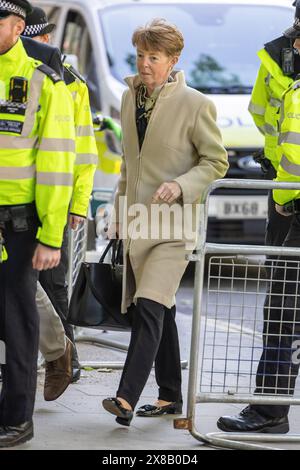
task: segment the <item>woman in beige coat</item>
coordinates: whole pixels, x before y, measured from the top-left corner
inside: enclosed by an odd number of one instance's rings
[[[110,239],[119,235],[124,241],[124,268],[122,313],[132,308],[133,318],[131,340],[120,384],[115,398],[108,398],[103,401],[104,408],[115,415],[117,423],[129,426],[136,405],[148,378],[154,361],[156,378],[159,388],[158,401],[153,405],[143,405],[137,412],[137,416],[153,416],[182,413],[181,370],[178,334],[175,319],[175,295],[187,264],[186,256],[195,248],[197,223],[197,205],[205,188],[213,181],[224,176],[228,167],[227,154],[222,145],[220,133],[216,125],[216,114],[214,104],[202,94],[186,85],[183,71],[172,72],[184,45],[182,34],[176,27],[159,18],[144,27],[139,28],[134,32],[132,41],[137,50],[137,63],[138,75],[127,79],[128,89],[122,97],[121,118],[123,136],[123,161],[120,179],[114,207],[114,220],[109,229]]]

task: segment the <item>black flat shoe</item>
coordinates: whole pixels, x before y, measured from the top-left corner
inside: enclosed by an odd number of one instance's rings
[[[103,404],[104,409],[112,414],[117,416],[116,421],[118,423],[125,426],[130,426],[131,421],[133,417],[133,411],[125,409],[121,404],[121,403],[117,398],[113,397],[109,398],[107,398],[102,401],[102,406]]]
[[[180,402],[173,402],[169,404],[162,406],[156,406],[147,404],[139,408],[136,413],[136,416],[145,417],[152,417],[161,416],[165,414],[182,414],[182,403]]]

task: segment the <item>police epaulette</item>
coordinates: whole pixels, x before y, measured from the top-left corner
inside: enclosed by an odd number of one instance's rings
[[[65,66],[71,74],[72,74],[77,78],[83,82],[86,83],[86,81],[84,77],[71,65],[67,64],[65,64]]]
[[[66,85],[68,85],[75,82],[76,81],[76,77],[71,73],[68,67],[64,64],[63,68],[64,74],[64,80]]]
[[[52,68],[45,64],[42,64],[37,67],[38,71],[39,70],[51,79],[54,84],[58,83],[58,82],[62,81],[62,79]]]

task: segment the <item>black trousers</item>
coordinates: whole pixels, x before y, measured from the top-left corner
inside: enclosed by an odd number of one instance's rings
[[[0,425],[17,425],[32,419],[35,399],[37,374],[37,367],[39,336],[39,319],[35,299],[36,293],[37,273],[32,267],[32,259],[36,243],[36,235],[39,221],[33,217],[28,220],[29,230],[24,232],[13,232],[11,222],[7,222],[3,230],[8,256],[8,260],[0,265],[0,340],[5,344],[6,354],[6,364],[1,365],[2,377],[2,388],[0,398]]]
[[[158,398],[167,401],[182,401],[181,386],[181,366],[178,333],[175,320],[176,310],[175,305],[170,309],[154,301],[138,297],[136,307],[133,307],[132,318],[132,330],[130,343],[122,375],[117,393],[117,396],[126,399],[134,409],[138,401],[150,374],[153,363],[155,360],[155,375],[159,390]]]
[[[300,340],[300,274],[299,269],[295,269],[295,264],[291,261],[300,261],[298,258],[279,257],[272,267],[269,262],[268,270],[273,273],[273,279],[264,306],[263,350],[258,367],[256,378],[256,388],[255,393],[290,395],[294,394],[295,382],[298,374],[299,366],[296,353],[299,346],[294,342]],[[296,215],[291,218],[290,229],[283,244],[285,246],[300,247],[300,215]],[[275,417],[280,417],[288,414],[289,406],[255,405],[255,409],[262,414]]]
[[[268,197],[268,217],[266,226],[265,241],[266,246],[282,246],[286,238],[289,231],[291,225],[291,221],[292,217],[285,217],[276,212],[275,205],[272,194],[272,190],[270,190]],[[271,165],[268,171],[265,175],[266,180],[273,180],[276,176],[276,172],[273,166]]]
[[[39,274],[39,280],[43,288],[47,294],[60,318],[64,327],[66,335],[72,342],[75,346],[73,326],[69,324],[66,320],[68,312],[68,287],[66,282],[68,269],[68,226],[66,226],[64,232],[63,243],[61,249],[61,260],[59,265],[54,269],[43,271]],[[76,368],[79,366],[78,356],[76,348],[74,346],[73,351],[72,365]]]

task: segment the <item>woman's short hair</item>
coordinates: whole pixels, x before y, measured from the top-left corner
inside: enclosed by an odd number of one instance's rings
[[[165,53],[169,56],[179,56],[184,46],[184,39],[182,34],[176,26],[167,22],[167,21],[161,18],[156,18],[149,23],[136,29],[133,34],[132,39],[132,43],[134,47],[139,47],[145,50],[156,51],[160,51]]]

